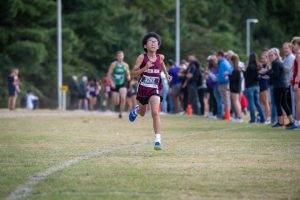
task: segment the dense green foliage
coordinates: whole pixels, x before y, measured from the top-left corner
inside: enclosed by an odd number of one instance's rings
[[[80,77],[85,74],[91,77],[100,77],[105,73],[110,62],[114,59],[116,51],[120,49],[125,51],[125,60],[132,66],[137,55],[142,52],[141,41],[144,34],[149,31],[157,31],[162,37],[163,45],[160,51],[166,55],[167,59],[175,57],[175,0],[154,0],[150,1],[140,0],[62,0],[63,8],[63,71],[64,83],[69,83],[71,75],[75,74]],[[281,46],[283,42],[288,41],[295,35],[300,35],[300,2],[296,0],[285,1],[255,0],[238,1],[234,0],[181,0],[181,57],[185,58],[187,54],[193,52],[202,60],[211,52],[217,49],[231,49],[239,53],[241,58],[245,58],[245,22],[247,18],[258,18],[260,23],[252,25],[253,41],[252,46],[255,51],[259,51],[265,47]],[[6,84],[6,78],[12,68],[19,68],[22,82],[22,96],[28,88],[32,89],[41,97],[41,106],[56,107],[57,83],[56,0],[5,0],[0,2],[0,82],[2,89],[0,93],[0,107],[6,106],[7,93]]]

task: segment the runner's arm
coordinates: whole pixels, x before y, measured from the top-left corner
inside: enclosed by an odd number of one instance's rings
[[[127,63],[125,64],[125,68],[127,79],[129,82],[131,78],[130,75],[129,65]]]
[[[168,81],[171,81],[172,80],[172,76],[170,76],[166,68],[164,61],[164,55],[161,54],[159,55],[161,59],[161,64],[163,72],[165,73]]]
[[[150,62],[147,63],[145,67],[141,68],[140,67],[144,59],[144,55],[142,54],[138,56],[136,60],[136,62],[133,69],[132,73],[132,77],[135,78],[139,76],[146,70],[150,68],[153,64]]]
[[[109,67],[107,74],[107,77],[110,85],[114,88],[115,86],[113,81],[112,80],[112,75],[114,68],[114,63],[113,61]]]

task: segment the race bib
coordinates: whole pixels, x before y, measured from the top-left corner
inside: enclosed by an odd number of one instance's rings
[[[156,88],[157,90],[159,82],[159,77],[152,77],[143,75],[141,79],[140,84],[145,87],[154,88]]]
[[[119,80],[123,78],[123,75],[117,74],[114,75],[115,80]]]

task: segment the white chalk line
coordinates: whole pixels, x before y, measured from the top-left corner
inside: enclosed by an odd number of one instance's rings
[[[34,186],[45,179],[49,176],[53,174],[66,168],[76,164],[82,161],[102,156],[109,153],[116,152],[116,151],[132,147],[136,147],[147,144],[147,140],[142,144],[133,144],[112,148],[101,151],[94,152],[81,156],[75,158],[64,162],[55,166],[49,168],[45,171],[36,174],[28,178],[28,181],[26,182],[22,185],[18,186],[16,190],[9,195],[6,199],[9,200],[18,200],[23,199],[27,197],[32,194]]]
[[[18,186],[16,190],[9,195],[6,199],[9,200],[20,200],[25,198],[32,194],[33,188],[34,186],[45,179],[49,176],[55,173],[64,169],[80,162],[84,160],[88,160],[92,158],[99,157],[108,153],[111,153],[125,148],[136,147],[142,145],[144,145],[148,143],[146,139],[143,144],[133,144],[127,145],[120,147],[108,149],[101,151],[93,152],[86,155],[80,156],[57,165],[49,168],[45,171],[36,174],[28,178],[28,181],[26,182],[22,185]],[[251,126],[249,125],[241,127],[236,127],[224,129],[217,129],[207,130],[206,132],[224,131],[224,132],[232,130],[236,130],[244,128]],[[186,136],[192,136],[196,134],[199,134],[199,132],[197,133],[193,133]]]
[[[107,192],[103,191],[105,192],[71,192],[53,193],[44,193],[32,194],[32,196],[41,196],[39,197],[48,196],[56,195],[67,196],[107,196],[120,196],[143,197],[161,197],[170,195],[166,193],[148,192],[127,192],[123,191]]]

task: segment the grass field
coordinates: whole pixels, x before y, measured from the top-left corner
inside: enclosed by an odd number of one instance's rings
[[[140,118],[134,123],[129,123],[127,117],[121,120],[117,119],[117,115],[107,115],[96,112],[92,113],[48,111],[36,111],[32,112],[22,111],[11,112],[2,110],[0,114],[0,199],[60,199],[106,199],[164,199],[168,200],[185,199],[300,199],[300,131],[289,131],[282,129],[276,129],[263,125],[249,125],[245,123],[234,123],[195,117],[178,116],[174,115],[162,116],[162,151],[153,151],[153,145],[154,137],[151,117]]]

